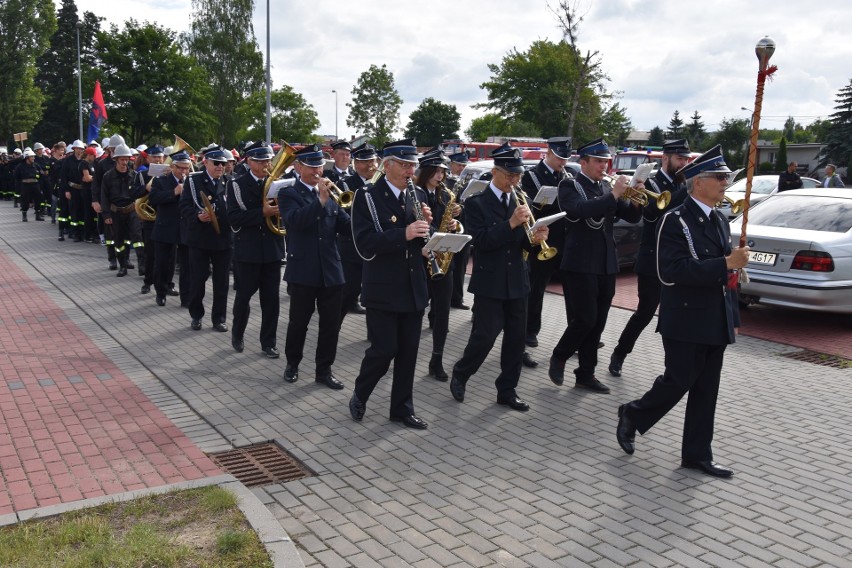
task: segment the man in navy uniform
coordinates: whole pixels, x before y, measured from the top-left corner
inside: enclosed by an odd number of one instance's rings
[[[207,152],[203,161],[204,169],[188,176],[179,200],[181,215],[186,224],[186,243],[188,248],[189,266],[181,266],[181,271],[188,269],[190,273],[190,295],[188,307],[191,318],[191,330],[200,330],[202,326],[201,320],[205,313],[203,304],[206,282],[212,271],[213,299],[211,314],[213,329],[220,332],[229,331],[226,322],[227,299],[229,284],[229,269],[232,253],[231,232],[228,219],[224,185],[221,178],[227,160],[223,152],[219,149]],[[218,233],[214,227],[213,219],[203,204],[202,192],[208,197],[218,224]]]
[[[528,269],[523,257],[533,246],[531,240],[537,244],[548,238],[548,227],[541,227],[530,237],[525,226],[530,220],[529,206],[518,203],[513,187],[518,184],[524,171],[521,151],[505,144],[492,152],[491,157],[494,161],[491,184],[484,191],[466,200],[466,230],[473,238],[475,257],[469,290],[474,296],[473,327],[462,358],[453,367],[450,389],[455,400],[463,402],[468,378],[477,372],[492,348],[498,335],[503,332],[500,362],[502,371],[495,381],[497,392],[497,403],[519,411],[528,411],[529,405],[517,396],[516,389],[521,372],[526,324],[526,311],[530,287]]]
[[[643,225],[639,250],[634,269],[638,276],[638,306],[626,325],[611,356],[609,367],[610,374],[616,377],[620,376],[625,358],[632,350],[640,334],[653,318],[659,304],[661,287],[656,270],[656,234],[657,222],[664,212],[680,205],[686,197],[686,186],[680,179],[676,179],[676,173],[687,164],[690,156],[690,149],[687,139],[665,141],[663,148],[662,167],[657,171],[656,175],[645,182],[645,188],[657,194],[668,191],[672,197],[667,208],[659,209],[657,200],[651,199],[643,209]]]
[[[154,178],[149,195],[149,204],[158,210],[151,237],[154,253],[153,285],[155,289],[157,306],[166,305],[166,297],[178,295],[174,288],[172,280],[174,276],[176,252],[180,259],[182,268],[180,272],[179,283],[181,305],[188,304],[190,293],[190,275],[188,253],[184,237],[179,203],[186,179],[191,169],[191,159],[184,150],[171,155],[170,174]]]
[[[146,220],[140,218],[144,248],[144,257],[138,268],[139,274],[144,276],[143,284],[141,288],[141,294],[148,294],[153,283],[153,276],[155,261],[155,255],[152,237],[155,221]],[[148,202],[150,206],[150,192],[153,186],[153,181],[150,171],[150,166],[163,164],[165,160],[164,147],[156,144],[139,151],[146,164],[136,169],[141,174],[141,180],[149,197]],[[144,147],[140,146],[137,150]]]
[[[565,177],[572,178],[564,169],[571,154],[571,137],[553,137],[548,140],[548,151],[544,158],[533,168],[525,172],[521,180],[521,186],[528,196],[536,217],[544,217],[561,212],[558,201],[554,199],[547,205],[537,205],[532,203],[542,186],[557,187]],[[545,290],[554,271],[558,269],[563,255],[561,244],[564,239],[566,221],[562,219],[552,223],[549,227],[552,240],[559,252],[555,257],[545,260],[539,260],[536,254],[529,255],[528,260],[530,271],[530,291],[528,303],[527,324],[525,342],[528,347],[538,347],[537,336],[541,329],[541,315]]]
[[[698,470],[715,477],[729,478],[734,471],[713,461],[712,443],[715,411],[724,352],[728,344],[734,343],[739,327],[739,315],[736,297],[737,271],[748,263],[748,247],[732,248],[729,222],[713,207],[723,199],[730,171],[717,144],[681,170],[687,181],[688,196],[682,205],[670,211],[659,221],[657,267],[662,289],[658,330],[662,335],[665,354],[665,371],[643,397],[618,407],[619,421],[616,434],[620,446],[628,455],[634,452],[636,431],[645,434],[688,393],[681,454],[683,467]]]
[[[338,246],[344,273],[345,282],[341,307],[341,323],[347,312],[359,314],[364,314],[366,310],[360,305],[359,298],[361,293],[363,261],[354,248],[351,231],[338,234]],[[363,187],[370,182],[377,169],[377,157],[376,148],[367,142],[353,149],[352,155],[355,173],[342,179],[342,183],[349,190],[354,192]]]
[[[334,390],[341,390],[344,384],[333,375],[332,368],[336,355],[340,325],[340,317],[344,278],[343,270],[337,248],[337,234],[351,232],[349,215],[331,197],[330,180],[322,178],[324,161],[321,149],[318,145],[309,145],[296,152],[295,168],[299,178],[292,186],[284,188],[279,200],[281,215],[288,232],[288,253],[284,279],[288,282],[287,290],[290,297],[289,318],[285,348],[286,364],[284,378],[288,383],[298,380],[298,367],[303,357],[304,346],[309,324],[315,308],[319,317],[315,362],[316,366],[315,381]]]
[[[335,142],[331,145],[332,149],[332,157],[334,162],[330,168],[322,172],[323,176],[337,185],[342,178],[355,174],[350,165],[352,159],[351,154],[352,148],[348,141],[343,140]]]
[[[595,377],[598,345],[615,292],[615,278],[618,271],[618,264],[612,226],[616,217],[635,224],[641,217],[642,211],[638,206],[621,199],[629,184],[627,177],[620,176],[613,187],[602,179],[611,155],[604,139],[597,139],[579,148],[581,171],[577,179],[565,178],[558,186],[558,198],[561,209],[566,212],[567,223],[561,264],[563,289],[570,316],[567,327],[554,349],[550,359],[549,376],[555,385],[563,384],[565,363],[574,353],[578,353],[579,366],[575,371],[575,386],[601,393],[608,393],[610,389]]]
[[[464,282],[471,250],[469,242],[463,249],[454,255],[452,262],[453,270],[452,274],[453,286],[451,301],[451,307],[464,310],[471,309],[464,302]],[[457,187],[457,183],[462,172],[469,162],[469,154],[462,151],[448,155],[450,172],[445,182],[446,187],[457,193],[456,198],[460,198],[465,187]],[[464,211],[458,218],[459,222],[464,223]]]
[[[390,420],[401,423],[410,428],[425,429],[429,425],[415,414],[413,403],[413,383],[424,310],[428,302],[425,265],[422,250],[430,234],[431,212],[425,203],[426,197],[422,190],[412,189],[411,181],[418,161],[415,141],[411,139],[388,143],[382,150],[385,175],[374,185],[360,189],[355,197],[352,209],[353,236],[357,250],[364,260],[362,303],[367,308],[366,320],[371,346],[366,350],[349,404],[350,414],[355,421],[362,421],[366,408],[366,404],[375,387],[393,362],[394,369],[391,395]],[[415,215],[414,207],[422,207],[422,220]]]
[[[233,265],[237,287],[233,308],[232,345],[237,352],[244,351],[244,332],[248,321],[250,310],[249,302],[253,295],[258,291],[261,310],[260,343],[261,349],[268,358],[278,358],[280,354],[277,348],[277,331],[280,308],[281,261],[284,256],[284,237],[271,232],[266,220],[279,213],[278,206],[264,198],[264,188],[268,174],[267,170],[273,157],[272,148],[264,142],[257,142],[246,150],[249,172],[229,182],[227,188],[228,218],[234,233]]]

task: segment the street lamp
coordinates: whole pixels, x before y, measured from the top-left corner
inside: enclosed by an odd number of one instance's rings
[[[338,94],[336,90],[332,90],[331,92],[335,94],[335,139],[338,140]]]
[[[270,59],[270,0],[267,0],[266,7],[267,22],[266,37],[266,117],[265,124],[266,138],[267,143],[272,143],[271,123],[271,82]]]
[[[75,25],[76,30],[77,52],[77,64],[78,86],[78,113],[79,139],[85,143],[83,132],[82,92],[81,63],[80,34],[80,29],[82,26],[81,22],[77,21]]]

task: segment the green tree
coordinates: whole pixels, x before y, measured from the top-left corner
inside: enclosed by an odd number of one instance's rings
[[[465,136],[470,140],[476,142],[484,142],[489,136],[500,136],[504,134],[505,120],[496,113],[487,113],[472,120],[469,127],[465,132]]]
[[[717,144],[721,145],[725,159],[731,169],[736,169],[733,165],[743,164],[746,156],[745,149],[750,137],[750,123],[749,119],[731,119],[723,118],[720,124],[720,129],[712,136],[708,146],[712,146]]]
[[[312,135],[320,126],[319,118],[313,106],[309,104],[301,94],[296,92],[288,85],[272,91],[271,96],[272,118],[271,116],[272,136],[273,141],[283,140],[294,142],[316,142],[318,137]],[[239,140],[259,140],[265,138],[265,108],[266,100],[264,91],[257,91],[245,99],[238,112],[243,126],[238,133]]]
[[[572,90],[578,79],[578,72],[572,47],[563,40],[557,43],[540,40],[533,43],[527,51],[521,52],[515,49],[505,55],[499,65],[489,63],[490,79],[479,86],[487,91],[488,101],[473,106],[494,111],[508,120],[516,120],[533,125],[537,128],[536,136],[548,137],[565,134],[566,125],[572,110]],[[578,105],[578,111],[573,130],[575,141],[592,139],[602,135],[601,120],[603,103],[611,97],[591,87],[587,87],[582,90]]]
[[[435,146],[448,139],[458,139],[460,127],[460,114],[455,105],[446,104],[428,96],[409,116],[409,122],[403,134],[408,138],[416,138],[418,146]]]
[[[617,146],[624,146],[632,128],[631,120],[627,117],[625,109],[617,102],[610,106],[602,113],[601,120],[601,127],[606,138],[609,144]]]
[[[205,144],[217,134],[214,116],[211,112],[213,95],[205,70],[196,63],[194,58],[175,52],[176,34],[171,30],[150,23],[140,24],[131,18],[121,30],[115,25],[97,34],[97,50],[101,58],[97,67],[84,73],[84,89],[90,90],[95,78],[100,78],[105,102],[108,108],[111,131],[121,132],[129,143],[136,144],[159,141],[170,142],[174,132],[193,144]]]
[[[663,130],[658,126],[654,126],[649,133],[648,146],[662,146],[665,141],[665,135]]]
[[[686,137],[690,144],[691,149],[694,151],[700,151],[704,148],[703,144],[707,136],[701,117],[696,109],[691,118],[691,122],[686,125]]]
[[[785,122],[783,132],[783,136],[788,140],[793,140],[797,127],[801,128],[801,125],[797,125],[793,116],[789,116]]]
[[[679,139],[684,137],[685,130],[683,121],[679,115],[679,111],[675,110],[670,122],[665,136],[669,139]]]
[[[50,39],[57,27],[55,7],[52,0],[4,0],[0,5],[0,45],[10,51],[0,58],[0,137],[8,141],[12,140],[12,134],[23,131],[30,131],[41,118],[44,96],[35,84],[36,72],[36,60],[48,47]]]
[[[852,162],[852,79],[849,84],[839,91],[835,100],[836,104],[835,109],[829,119],[830,124],[823,141],[827,144],[821,153],[820,166],[830,163],[845,165]]]
[[[379,148],[391,140],[391,135],[399,129],[399,110],[403,102],[395,87],[393,74],[387,68],[384,63],[380,68],[374,64],[366,71],[362,72],[356,84],[352,89],[353,103],[346,103],[350,110],[346,123],[368,137],[372,143]]]
[[[182,36],[182,42],[187,50],[206,71],[206,76],[213,93],[212,104],[216,141],[230,146],[236,143],[239,125],[239,114],[235,111],[247,96],[261,89],[264,81],[263,57],[256,42],[252,21],[254,0],[192,0],[192,18],[189,31]]]
[[[775,170],[780,173],[786,170],[788,165],[787,146],[786,137],[782,136],[780,141],[779,148],[778,152],[776,156],[775,166]]]

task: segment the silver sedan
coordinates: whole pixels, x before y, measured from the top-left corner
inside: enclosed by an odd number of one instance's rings
[[[753,177],[752,188],[749,202],[751,207],[767,198],[779,192],[778,189],[779,175],[758,175]],[[726,190],[725,194],[727,198],[734,202],[742,201],[745,196],[747,178],[743,177],[729,186]],[[720,212],[730,219],[736,217],[739,213],[733,213],[731,203],[725,200],[719,207]],[[807,177],[802,177],[802,189],[814,188],[820,186],[819,180]]]

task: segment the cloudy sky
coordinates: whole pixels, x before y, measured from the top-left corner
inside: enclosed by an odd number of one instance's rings
[[[831,114],[837,90],[849,84],[852,43],[846,38],[852,17],[852,4],[845,0],[826,0],[808,3],[792,0],[717,0],[713,2],[679,2],[659,0],[577,0],[585,19],[580,27],[579,46],[584,50],[598,51],[609,78],[608,91],[618,92],[635,128],[647,130],[656,125],[665,128],[676,109],[685,120],[697,109],[708,131],[716,129],[723,118],[748,118],[754,105],[757,65],[753,46],[766,34],[778,44],[771,62],[779,67],[775,80],[767,85],[760,125],[766,128],[780,128],[790,114],[804,125]],[[558,0],[485,0],[413,2],[271,0],[271,53],[273,89],[288,84],[314,105],[322,124],[319,133],[347,137],[356,133],[346,123],[351,92],[360,74],[372,64],[387,64],[402,98],[401,125],[408,123],[408,116],[427,96],[456,106],[462,116],[462,130],[485,111],[470,107],[487,99],[479,84],[489,79],[488,63],[499,64],[503,56],[515,48],[524,52],[536,39],[559,40],[562,36],[549,5],[556,7]],[[120,25],[129,15],[183,32],[188,28],[191,0],[156,3],[140,0],[76,0],[79,10],[89,10]],[[255,33],[263,52],[266,48],[266,0],[256,0]]]

